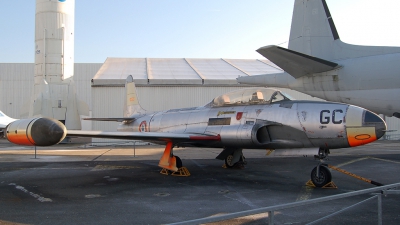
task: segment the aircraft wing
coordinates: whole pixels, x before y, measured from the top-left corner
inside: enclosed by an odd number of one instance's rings
[[[123,122],[132,122],[139,118],[143,116],[143,114],[139,114],[141,113],[134,115],[130,117],[123,117],[101,118],[83,118],[83,120],[102,121],[106,121]]]
[[[269,46],[261,47],[256,51],[271,61],[296,79],[309,74],[318,73],[329,71],[334,69],[338,67],[338,64],[333,62],[311,56],[291,50],[277,46],[273,45]]]
[[[135,120],[136,120],[136,118],[130,117],[123,117],[121,118],[86,118],[82,119],[85,120],[102,121],[107,121],[122,122],[124,121],[131,122]]]
[[[172,133],[150,132],[116,132],[94,131],[70,130],[67,131],[67,136],[72,137],[87,137],[102,138],[121,139],[134,140],[138,140],[162,142],[172,142],[176,143],[181,142],[189,142],[196,143],[206,141],[220,141],[220,135],[215,136],[198,134],[182,134]]]

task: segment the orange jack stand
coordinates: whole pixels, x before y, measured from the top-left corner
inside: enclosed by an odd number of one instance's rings
[[[173,172],[175,171],[170,171],[167,169],[163,168],[160,172],[160,174],[166,175],[170,175],[170,172],[172,172],[171,175],[174,176],[182,176],[186,177],[191,175],[187,168],[186,167],[182,167],[177,170],[179,171]]]
[[[159,162],[159,166],[165,169],[176,172],[178,171],[178,169],[176,165],[176,159],[174,155],[173,157],[173,144],[172,142],[168,142],[165,148],[165,150]]]
[[[329,189],[335,189],[339,188],[333,183],[335,182],[332,181],[328,183],[322,187],[320,188]],[[312,187],[314,188],[316,187],[312,182],[310,179],[306,184],[306,186]]]
[[[169,173],[171,172],[167,169],[163,168],[162,169],[160,172],[160,174],[167,175],[171,174]]]

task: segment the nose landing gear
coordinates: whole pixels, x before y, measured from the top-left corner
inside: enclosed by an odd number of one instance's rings
[[[320,147],[318,155],[315,155],[314,158],[320,160],[319,164],[311,171],[311,183],[317,187],[323,187],[327,185],[332,182],[332,176],[330,171],[327,167],[327,164],[324,163],[324,160],[330,153],[329,149],[325,149],[321,148]]]
[[[331,182],[332,178],[331,172],[329,170],[326,166],[326,164],[321,164],[317,166],[311,171],[311,180],[313,184],[317,187],[323,187],[330,182]]]

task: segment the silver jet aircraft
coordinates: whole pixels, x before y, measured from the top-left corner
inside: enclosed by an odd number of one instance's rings
[[[329,154],[329,149],[353,147],[369,143],[378,139],[384,135],[386,128],[386,124],[378,115],[360,107],[340,103],[293,100],[285,94],[277,90],[268,88],[257,88],[243,89],[225,94],[214,98],[210,103],[200,107],[176,109],[158,112],[147,112],[140,106],[132,76],[128,76],[125,86],[126,92],[126,100],[123,118],[92,118],[92,120],[111,121],[121,121],[117,132],[89,131],[66,130],[65,126],[57,120],[44,118],[25,119],[16,121],[7,126],[5,135],[8,140],[16,144],[33,145],[52,145],[61,141],[66,135],[71,136],[142,140],[167,145],[159,163],[160,167],[176,172],[182,165],[182,161],[173,154],[173,148],[179,146],[188,146],[218,148],[224,149],[216,158],[224,160],[228,168],[244,160],[242,149],[268,149],[302,155],[311,154],[322,160]],[[312,170],[311,178],[316,186],[323,186],[331,181],[331,174],[326,167],[319,165]]]
[[[256,51],[286,71],[282,73],[243,77],[237,79],[239,83],[252,84],[261,84],[272,87],[288,88],[317,97],[331,101],[347,103],[363,107],[377,113],[400,118],[400,103],[398,99],[400,95],[400,47],[363,46],[347,44],[341,41],[328,8],[325,0],[295,0],[290,35],[288,49],[273,45],[262,47]]]

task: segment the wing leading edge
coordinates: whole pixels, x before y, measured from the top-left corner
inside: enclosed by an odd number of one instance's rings
[[[334,69],[340,66],[336,63],[319,58],[307,55],[302,53],[287,49],[277,46],[272,45],[259,48],[257,51],[259,53],[271,61],[296,79],[303,76],[308,75],[315,73],[327,72]]]
[[[136,118],[130,117],[124,117],[120,118],[84,118],[83,120],[101,121],[108,121],[119,122],[123,122],[125,121],[129,123],[130,122],[132,122],[137,119]]]
[[[67,136],[72,137],[86,137],[103,138],[118,139],[137,140],[163,142],[172,142],[176,143],[183,142],[189,142],[196,143],[206,141],[220,141],[221,139],[219,135],[215,136],[196,134],[183,134],[171,133],[149,132],[115,132],[93,131],[71,130],[67,130]]]

